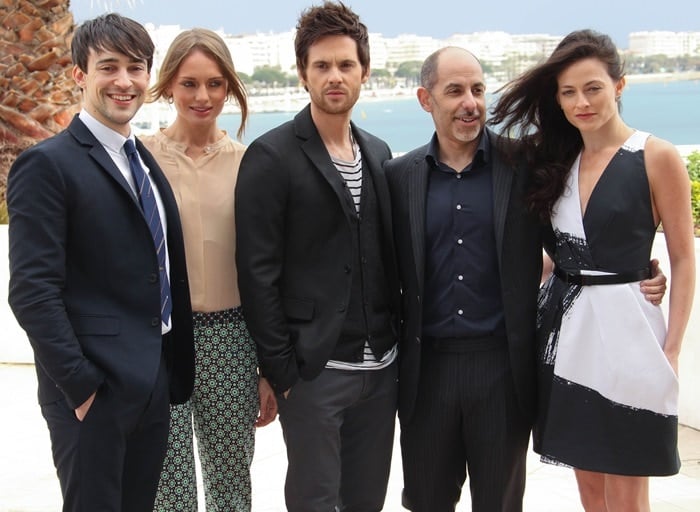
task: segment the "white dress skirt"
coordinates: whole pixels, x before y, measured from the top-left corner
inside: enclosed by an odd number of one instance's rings
[[[555,206],[552,221],[556,239],[555,264],[558,270],[542,287],[539,300],[538,333],[540,401],[538,419],[534,433],[535,449],[545,461],[591,471],[634,476],[669,475],[679,472],[680,462],[677,449],[678,380],[663,351],[666,328],[661,308],[646,301],[639,288],[639,282],[647,271],[655,232],[649,187],[644,162],[644,146],[649,134],[636,131],[613,157],[593,190],[585,214],[581,212],[578,187],[579,158],[573,165],[564,193]],[[598,279],[606,284],[581,284],[579,274],[608,276]],[[607,284],[613,280],[627,282]]]

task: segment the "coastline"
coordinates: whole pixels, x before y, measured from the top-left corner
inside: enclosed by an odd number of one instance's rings
[[[308,102],[308,94],[302,87],[287,87],[289,88],[268,89],[262,94],[249,94],[248,99],[249,114],[276,113],[294,113],[302,109]],[[160,127],[165,127],[174,121],[176,114],[174,107],[163,100],[146,104],[140,109],[133,121],[133,125],[137,135],[154,132]],[[358,103],[370,103],[386,101],[416,100],[416,88],[395,87],[391,88],[362,89]],[[627,85],[632,87],[636,84],[665,83],[686,81],[691,82],[700,81],[700,71],[677,73],[662,73],[627,75]],[[240,115],[240,110],[235,103],[229,102],[224,107],[223,114],[232,115]],[[503,84],[486,78],[488,90],[492,92],[498,90]]]
[[[673,82],[680,81],[691,81],[700,80],[700,71],[685,71],[687,72],[665,73],[633,74],[626,75],[627,84],[644,83]]]
[[[289,112],[296,112],[308,103],[308,93],[300,88],[288,88],[284,91],[261,95],[248,95],[249,113]],[[631,74],[626,76],[627,84],[650,83],[656,83],[700,80],[700,71],[687,71],[689,72],[670,73]],[[415,88],[395,87],[390,89],[362,89],[359,101],[367,102],[408,99],[416,100]],[[497,90],[505,84],[498,82],[492,82],[487,78],[488,89],[492,92]],[[227,105],[223,112],[227,114],[237,114],[241,112],[236,105]]]
[[[300,88],[288,88],[284,91],[261,95],[249,95],[249,113],[290,112],[296,112],[308,103],[308,93]],[[656,83],[700,80],[700,71],[689,71],[678,73],[666,73],[632,74],[626,76],[628,85],[642,83]],[[415,100],[416,96],[415,92],[416,88],[395,87],[390,89],[362,89],[359,101],[367,102],[408,99]],[[237,114],[241,112],[236,105],[229,104],[225,107],[224,114]],[[505,84],[498,82],[492,82],[487,78],[488,89],[493,92]]]

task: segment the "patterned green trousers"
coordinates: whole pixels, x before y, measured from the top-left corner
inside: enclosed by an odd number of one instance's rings
[[[196,373],[193,395],[186,404],[171,406],[171,422],[167,452],[162,471],[154,511],[159,512],[197,512],[197,494],[193,440],[193,430],[197,440],[207,512],[249,512],[251,508],[251,491],[250,468],[254,452],[255,420],[258,414],[257,361],[254,343],[249,334],[239,308],[211,313],[194,313],[195,357]]]

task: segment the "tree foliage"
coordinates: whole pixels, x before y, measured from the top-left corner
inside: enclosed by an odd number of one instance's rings
[[[691,203],[696,236],[700,234],[700,151],[694,151],[687,157],[687,167],[691,183]]]
[[[420,73],[422,65],[422,61],[407,61],[399,64],[394,76],[398,78],[405,78],[407,85],[416,85],[420,83]]]
[[[251,77],[254,83],[255,82],[275,87],[286,86],[290,84],[291,77],[282,71],[279,66],[272,66],[266,65],[262,66],[256,67]]]

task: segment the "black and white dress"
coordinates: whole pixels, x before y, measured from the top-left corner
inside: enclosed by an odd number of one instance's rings
[[[663,352],[666,329],[661,309],[646,301],[639,288],[639,280],[617,284],[574,285],[575,278],[552,275],[540,292],[538,319],[540,402],[538,419],[534,434],[535,449],[545,461],[592,471],[635,476],[670,475],[678,472],[680,464],[677,449],[677,420],[678,380]],[[552,222],[556,237],[555,263],[560,273],[597,275],[642,273],[648,267],[655,230],[649,186],[644,163],[644,147],[649,134],[636,131],[614,155],[592,192],[585,213],[581,213],[578,185],[579,157],[572,167],[564,193],[555,206]]]

